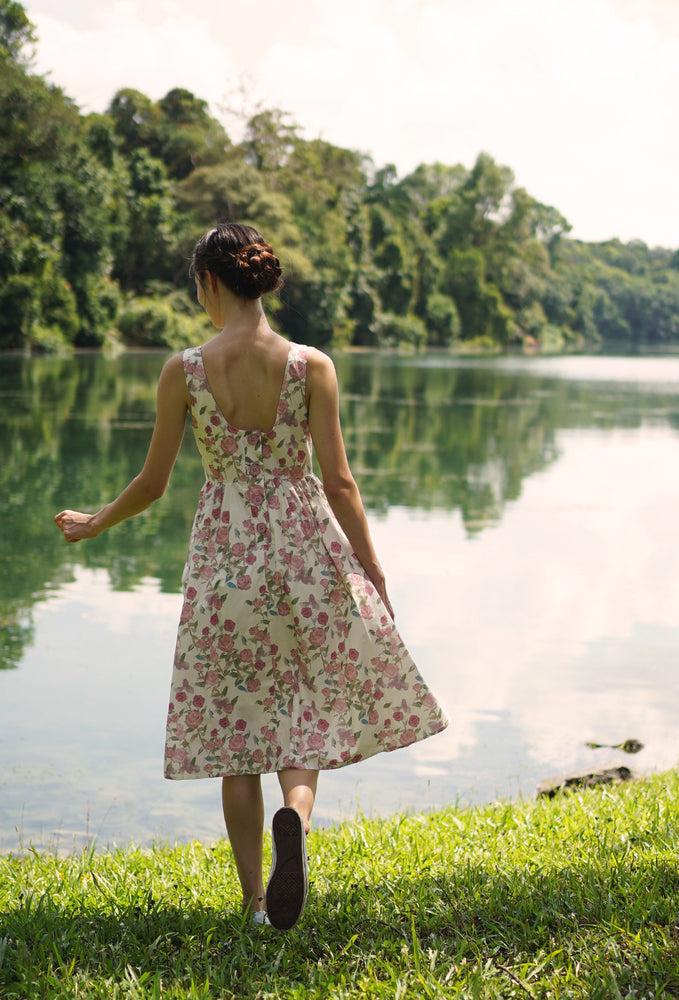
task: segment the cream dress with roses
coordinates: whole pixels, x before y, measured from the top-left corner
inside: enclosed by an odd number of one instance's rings
[[[270,772],[288,768],[331,769],[412,744],[444,729],[448,722],[412,660],[382,602],[351,549],[330,508],[319,480],[313,475],[306,403],[306,348],[291,343],[274,428],[267,432],[236,429],[224,418],[209,388],[199,346],[183,352],[194,432],[206,474],[193,527],[183,579],[184,602],[178,631],[166,735],[165,776],[176,779]]]

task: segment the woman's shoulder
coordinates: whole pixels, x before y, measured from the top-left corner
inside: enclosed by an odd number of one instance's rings
[[[307,389],[310,394],[316,390],[329,392],[333,394],[337,391],[337,378],[334,365],[331,358],[321,350],[311,347],[307,347]]]
[[[176,373],[185,369],[186,364],[192,361],[200,360],[201,354],[201,346],[192,346],[184,349],[172,355],[164,362],[163,371],[170,373]]]
[[[179,352],[166,360],[161,370],[158,382],[158,396],[187,400],[187,368],[184,357],[184,352]]]
[[[185,349],[172,355],[163,365],[160,378],[166,382],[170,381],[176,384],[184,383],[188,380],[194,381],[196,376],[200,379],[204,377],[204,371],[201,345]]]
[[[331,358],[325,353],[319,349],[314,347],[303,345],[297,345],[304,353],[306,357],[308,367],[314,370],[329,372],[334,372],[334,365]]]

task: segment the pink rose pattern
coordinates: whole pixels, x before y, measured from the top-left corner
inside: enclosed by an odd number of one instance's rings
[[[225,419],[210,391],[199,346],[183,352],[194,432],[206,474],[194,522],[183,579],[184,600],[178,630],[166,734],[165,776],[177,779],[269,772],[289,768],[332,769],[411,744],[444,729],[448,721],[418,672],[384,606],[359,563],[331,511],[319,480],[313,473],[306,405],[306,348],[291,343],[275,426],[269,432],[238,430]]]

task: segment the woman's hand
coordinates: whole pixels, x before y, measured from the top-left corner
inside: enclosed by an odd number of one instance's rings
[[[62,530],[64,537],[67,542],[75,542],[96,537],[99,532],[95,528],[94,521],[95,515],[83,513],[71,510],[64,510],[55,516],[54,520],[58,527]]]
[[[386,590],[386,586],[387,585],[383,584],[377,587],[378,592],[393,622],[395,617],[393,608],[392,606]]]
[[[384,575],[380,568],[379,571],[371,571],[366,570],[369,578],[377,591],[391,618],[394,620],[394,611],[388,596],[386,588],[386,584]]]

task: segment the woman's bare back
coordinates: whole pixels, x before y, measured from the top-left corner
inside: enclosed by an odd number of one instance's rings
[[[247,338],[238,336],[231,337],[219,335],[202,347],[203,361],[210,389],[223,415],[233,427],[243,430],[270,430],[274,425],[289,352],[289,342],[272,331]]]

